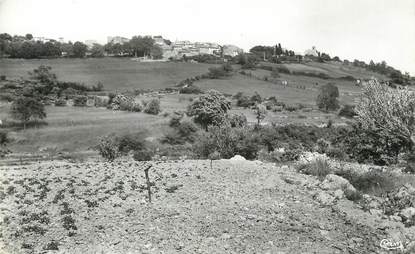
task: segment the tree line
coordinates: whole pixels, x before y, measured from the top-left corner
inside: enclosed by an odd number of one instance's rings
[[[27,34],[23,36],[16,35],[12,36],[10,34],[4,33],[0,35],[0,57],[19,58],[29,59],[40,58],[73,57],[73,58],[94,57],[102,57],[106,54],[120,56],[150,57],[154,59],[162,58],[162,50],[155,42],[151,36],[135,36],[123,44],[110,42],[104,45],[96,43],[89,47],[85,44],[79,41],[74,42],[60,42],[52,39],[46,42],[35,40],[31,34]]]

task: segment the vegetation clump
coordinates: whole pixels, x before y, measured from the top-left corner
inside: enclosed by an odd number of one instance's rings
[[[214,90],[211,90],[206,93],[200,96],[188,107],[187,111],[187,115],[193,117],[195,122],[199,124],[204,128],[207,129],[208,126],[220,121],[231,107],[231,102],[223,95],[221,93]]]
[[[15,100],[12,104],[10,110],[10,116],[14,119],[21,121],[23,124],[24,129],[26,129],[26,126],[29,121],[33,119],[42,119],[46,118],[46,114],[44,106],[40,101],[32,97],[29,97],[21,96]]]
[[[144,102],[144,112],[148,114],[158,115],[161,112],[160,101],[159,99],[153,99],[148,102]]]
[[[327,111],[334,110],[338,109],[339,105],[338,99],[337,99],[339,96],[339,92],[338,87],[331,83],[328,83],[320,88],[320,91],[317,97],[316,103],[320,110],[321,109]]]

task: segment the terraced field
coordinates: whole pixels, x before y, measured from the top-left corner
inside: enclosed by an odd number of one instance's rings
[[[334,206],[321,206],[313,197],[318,179],[299,174],[287,166],[277,167],[273,165],[256,162],[226,160],[214,161],[211,169],[209,161],[152,162],[140,163],[127,160],[111,163],[91,162],[79,164],[52,162],[19,167],[0,168],[1,189],[0,220],[1,226],[0,253],[41,253],[45,252],[74,253],[364,253],[381,252],[379,241],[385,237],[385,231],[380,230],[365,217],[353,218],[363,212],[349,201],[340,201]],[[153,203],[148,202],[143,169],[146,163],[153,163],[150,174]]]

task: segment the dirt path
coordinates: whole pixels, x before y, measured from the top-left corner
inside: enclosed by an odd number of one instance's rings
[[[311,189],[304,187],[315,184],[316,180],[310,177],[298,174],[289,168],[251,162],[214,161],[212,170],[208,161],[167,162],[155,165],[150,171],[154,194],[152,204],[146,203],[145,178],[139,164],[128,161],[109,164],[105,163],[65,164],[45,164],[0,170],[1,184],[1,204],[0,209],[2,238],[0,242],[1,251],[7,253],[39,253],[45,250],[66,253],[259,253],[367,253],[380,252],[379,242],[383,237],[383,232],[348,219],[331,207],[323,207],[313,199]]]

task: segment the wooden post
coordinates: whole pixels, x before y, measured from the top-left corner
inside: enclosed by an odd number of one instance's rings
[[[146,179],[147,187],[149,202],[150,204],[151,202],[151,189],[149,176],[148,172],[149,170],[152,166],[153,165],[149,165],[148,167],[144,169]]]

